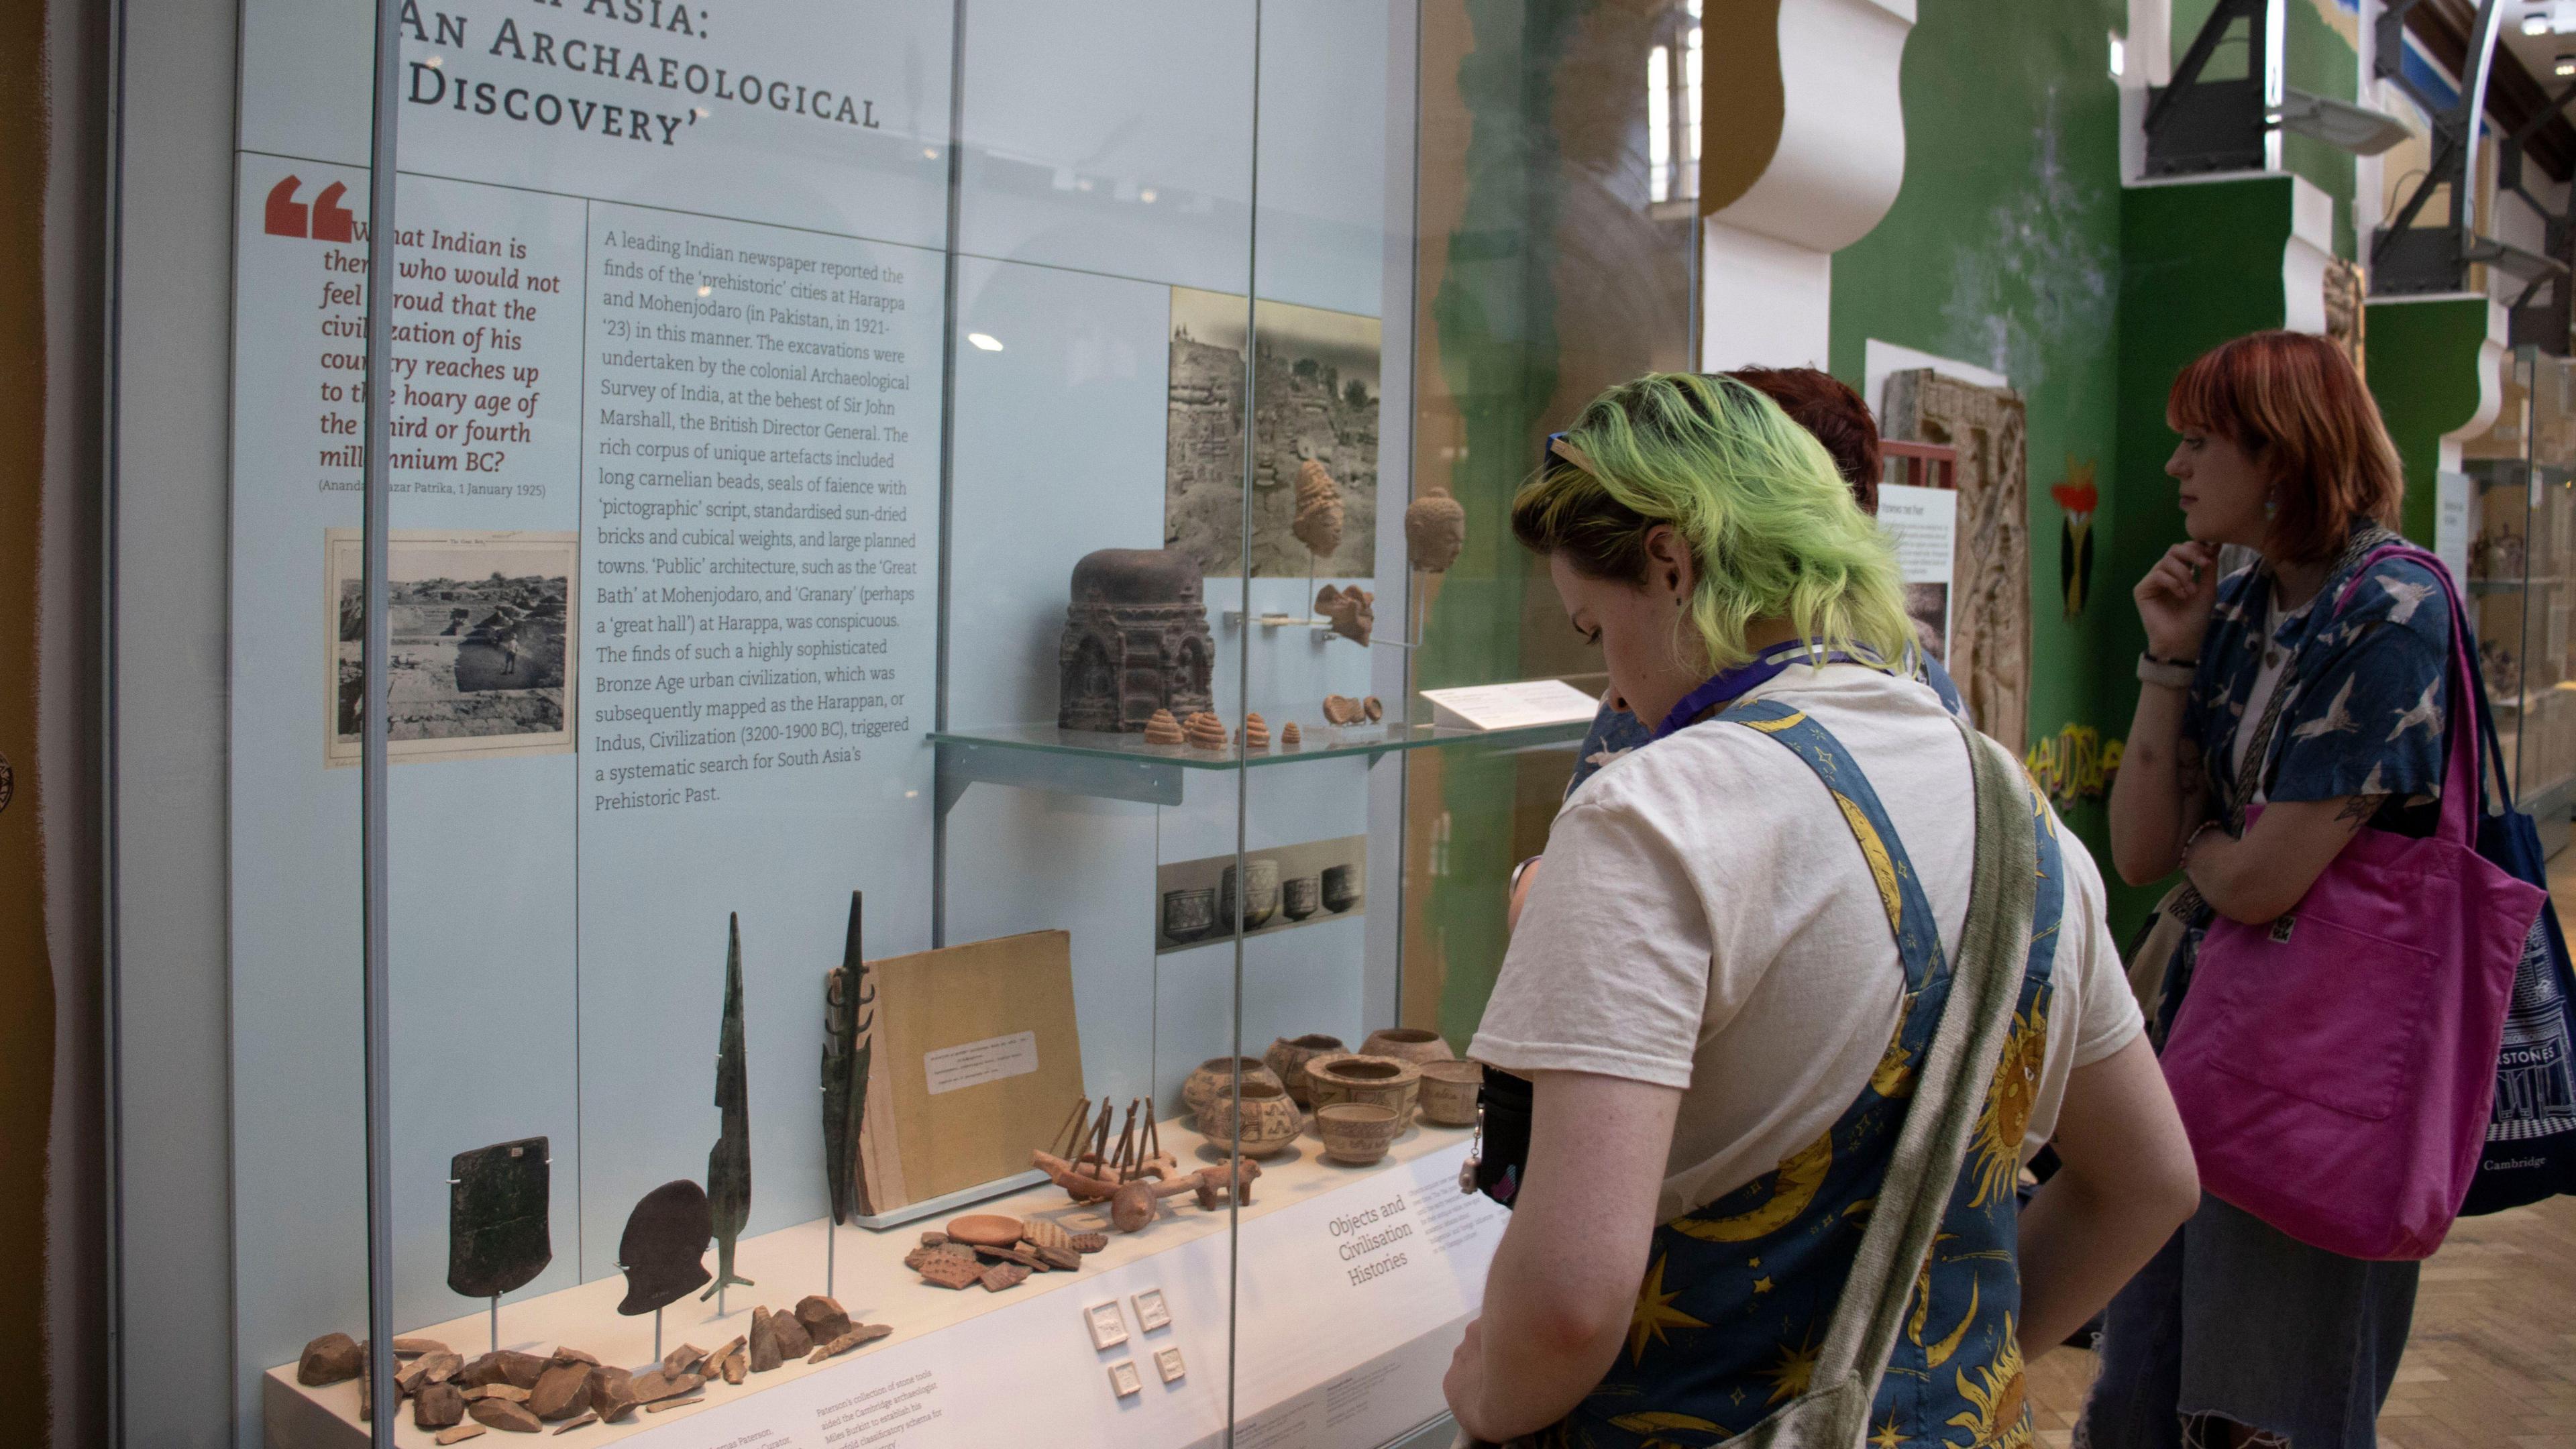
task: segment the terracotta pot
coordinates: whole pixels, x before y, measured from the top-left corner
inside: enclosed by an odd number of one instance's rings
[[[1178,942],[1193,941],[1208,934],[1214,927],[1217,918],[1215,890],[1209,888],[1173,890],[1165,893],[1163,900],[1163,932],[1168,939]]]
[[[1439,1032],[1421,1028],[1386,1028],[1371,1033],[1360,1048],[1361,1054],[1387,1057],[1421,1066],[1430,1062],[1453,1060],[1455,1055]]]
[[[1327,911],[1337,914],[1347,911],[1360,900],[1355,866],[1344,864],[1326,868],[1321,874],[1321,892],[1322,902]]]
[[[1458,1127],[1472,1126],[1475,1120],[1477,1098],[1482,1082],[1482,1066],[1472,1061],[1450,1059],[1424,1063],[1419,1066],[1421,1076],[1419,1111],[1422,1120],[1439,1125]]]
[[[1306,1062],[1317,1055],[1346,1054],[1349,1048],[1339,1038],[1323,1034],[1309,1034],[1292,1039],[1275,1039],[1264,1055],[1264,1063],[1280,1079],[1292,1099],[1302,1108],[1314,1105],[1304,1071]]]
[[[1311,1099],[1319,1112],[1327,1106],[1352,1103],[1387,1107],[1397,1113],[1400,1121],[1410,1121],[1420,1082],[1419,1069],[1412,1064],[1384,1057],[1355,1054],[1314,1056],[1305,1064]]]
[[[1384,1157],[1404,1125],[1398,1112],[1388,1107],[1361,1103],[1340,1103],[1318,1109],[1317,1123],[1326,1154],[1337,1161],[1359,1166],[1373,1165]]]
[[[1215,1098],[1232,1090],[1234,1085],[1234,1065],[1239,1060],[1244,1084],[1259,1082],[1285,1092],[1284,1083],[1257,1059],[1246,1057],[1241,1059],[1215,1058],[1204,1062],[1186,1078],[1182,1088],[1182,1099],[1195,1124],[1203,1120],[1200,1116]]]
[[[1232,1150],[1247,1158],[1268,1158],[1288,1148],[1303,1131],[1303,1114],[1282,1087],[1247,1076],[1238,1095],[1221,1090],[1198,1116],[1200,1132],[1222,1150]],[[1240,1120],[1240,1144],[1234,1141]]]
[[[1290,921],[1300,921],[1314,914],[1320,904],[1320,885],[1316,876],[1302,876],[1286,880],[1283,884],[1283,913]]]

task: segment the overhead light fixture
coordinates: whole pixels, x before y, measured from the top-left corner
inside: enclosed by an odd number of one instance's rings
[[[2556,57],[2553,69],[2555,75],[2562,78],[2569,77],[2576,77],[2576,53],[2561,53]]]
[[[2293,88],[2285,88],[2283,102],[2276,112],[2267,113],[2266,120],[2289,132],[2304,135],[2359,156],[2379,155],[2409,138],[2412,134],[2400,120],[2382,111],[2314,95]]]
[[[2527,36],[2539,36],[2551,33],[2552,25],[2550,16],[2542,12],[2533,12],[2525,16],[2521,23],[2522,32]]]
[[[980,350],[995,352],[1004,350],[1003,344],[991,335],[985,333],[977,332],[969,334],[967,340],[971,345]]]

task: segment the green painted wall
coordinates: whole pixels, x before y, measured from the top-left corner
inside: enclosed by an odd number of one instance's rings
[[[2334,0],[2288,0],[2284,8],[2284,80],[2290,88],[2331,99],[2351,101],[2358,99],[2358,51],[2323,10]],[[2282,167],[2317,184],[2334,202],[2334,251],[2348,260],[2356,256],[2352,205],[2356,189],[2355,160],[2351,154],[2306,137],[2285,133],[2282,146]],[[2172,8],[2171,54],[2178,63],[2214,8],[2214,0],[2176,0]],[[2202,74],[2208,79],[2243,77],[2245,46],[2233,40],[2221,45]],[[2338,14],[2342,25],[2358,25],[2356,19]]]
[[[2116,85],[2108,74],[2107,35],[2124,24],[2125,5],[2090,0],[1923,0],[1902,63],[1907,166],[1899,196],[1878,228],[1834,257],[1829,366],[1854,387],[1864,384],[1865,343],[1872,338],[2000,371],[2027,400],[2030,498],[2031,741],[2054,736],[2065,723],[2106,726],[2096,707],[2101,663],[2088,638],[2102,616],[2125,607],[2126,582],[2097,559],[2087,612],[2070,621],[2060,584],[2062,515],[2048,488],[2066,479],[2070,461],[2093,464],[2107,511],[2116,422],[2121,196]],[[2098,851],[2102,808],[2089,803],[2067,811],[2070,822]]]
[[[2146,643],[2127,591],[2172,544],[2183,541],[2182,519],[2163,467],[2176,442],[2163,413],[2171,382],[2183,366],[2215,345],[2248,332],[2280,327],[2286,319],[2281,260],[2291,234],[2291,177],[2277,175],[2215,182],[2141,187],[2127,191],[2122,216],[2122,334],[2118,370],[2120,448],[2105,490],[2110,499],[2095,526],[2109,604],[2097,621],[2095,645],[2105,663],[2098,706],[2106,727],[2125,736],[2138,692],[2129,666]],[[2126,933],[2150,910],[2163,887],[2126,888],[2107,872],[2115,933]]]
[[[2402,531],[2429,547],[2434,542],[2435,486],[2441,436],[2462,426],[2474,416],[2480,401],[2478,372],[2488,324],[2488,302],[2480,296],[2372,303],[2366,309],[2367,381],[2400,454],[2407,482]]]

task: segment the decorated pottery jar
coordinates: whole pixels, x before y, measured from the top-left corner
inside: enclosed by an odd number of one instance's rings
[[[1237,1059],[1215,1058],[1204,1062],[1185,1079],[1181,1093],[1184,1104],[1203,1135],[1209,1135],[1201,1115],[1215,1098],[1233,1090],[1235,1066],[1239,1063],[1243,1082],[1247,1085],[1257,1082],[1286,1092],[1281,1080],[1257,1059],[1246,1057]]]
[[[1326,1155],[1338,1161],[1357,1166],[1372,1165],[1383,1158],[1404,1126],[1398,1111],[1374,1104],[1343,1102],[1318,1109],[1317,1124]]]
[[[1247,1076],[1238,1093],[1221,1090],[1198,1115],[1199,1131],[1221,1150],[1234,1150],[1246,1158],[1266,1158],[1289,1148],[1303,1130],[1304,1115],[1282,1087]]]
[[[1281,1080],[1292,1099],[1302,1108],[1314,1105],[1304,1072],[1306,1061],[1319,1055],[1348,1053],[1348,1047],[1338,1037],[1322,1034],[1307,1034],[1294,1039],[1276,1039],[1263,1055],[1264,1064]]]
[[[1243,929],[1250,930],[1265,925],[1277,914],[1280,903],[1280,876],[1278,863],[1272,859],[1255,859],[1248,862],[1244,877],[1244,888],[1238,897],[1236,868],[1230,865],[1224,869],[1219,894],[1219,919],[1230,919],[1237,899],[1241,901]]]
[[[1348,863],[1326,868],[1321,875],[1321,901],[1327,911],[1337,914],[1347,911],[1359,901],[1359,895],[1356,868]]]
[[[1409,1122],[1420,1083],[1420,1070],[1413,1064],[1386,1057],[1352,1054],[1311,1057],[1305,1065],[1311,1099],[1318,1111],[1328,1106],[1352,1102],[1386,1107],[1396,1112],[1400,1120]]]
[[[1444,1038],[1436,1031],[1420,1028],[1386,1028],[1371,1033],[1359,1049],[1361,1054],[1393,1058],[1420,1066],[1431,1062],[1453,1060],[1455,1055]]]
[[[1420,1063],[1419,1115],[1423,1121],[1443,1126],[1466,1127],[1474,1124],[1478,1094],[1482,1083],[1482,1066],[1476,1062],[1454,1059]]]
[[[1217,918],[1215,890],[1208,888],[1170,890],[1163,896],[1163,932],[1168,939],[1178,942],[1194,941],[1208,934],[1214,927]]]
[[[1320,886],[1317,876],[1302,876],[1286,880],[1283,885],[1283,912],[1290,921],[1300,921],[1314,914],[1320,905]]]

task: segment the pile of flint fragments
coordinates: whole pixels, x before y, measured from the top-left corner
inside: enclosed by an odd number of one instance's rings
[[[487,1353],[469,1362],[434,1338],[396,1337],[396,1396],[410,1402],[415,1428],[436,1431],[435,1443],[448,1446],[497,1430],[508,1433],[570,1432],[588,1425],[703,1403],[710,1381],[741,1385],[749,1374],[769,1372],[795,1356],[819,1363],[891,1334],[891,1326],[855,1323],[833,1298],[809,1294],[791,1312],[755,1308],[749,1331],[711,1352],[685,1343],[644,1373],[602,1364],[590,1353],[564,1345],[549,1358],[509,1349]],[[355,1378],[360,1382],[362,1419],[371,1418],[365,1345],[337,1331],[309,1342],[298,1365],[298,1383],[317,1387]]]

